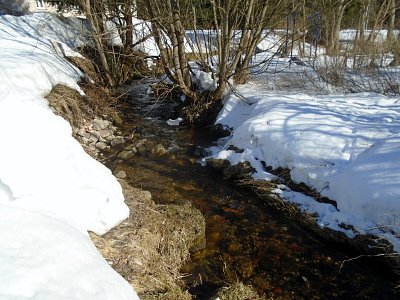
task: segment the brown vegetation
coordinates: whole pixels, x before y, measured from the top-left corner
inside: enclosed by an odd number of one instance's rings
[[[179,271],[183,263],[189,259],[190,251],[202,246],[204,242],[205,230],[204,218],[198,210],[189,205],[156,205],[151,198],[150,193],[130,187],[127,183],[122,181],[125,197],[125,201],[131,212],[129,218],[117,227],[113,229],[102,237],[91,234],[92,239],[99,250],[116,271],[132,284],[143,299],[191,299],[190,295],[184,290],[181,280],[181,275]]]
[[[142,299],[192,299],[183,286],[181,280],[180,267],[189,259],[190,251],[195,251],[205,246],[205,223],[204,218],[200,212],[189,204],[181,205],[156,205],[152,199],[149,192],[134,188],[124,181],[120,181],[124,191],[125,201],[130,209],[130,217],[102,237],[91,233],[91,238],[102,254],[115,270],[121,274],[128,282],[132,284]],[[82,97],[75,91],[63,86],[56,86],[47,98],[51,106],[57,114],[65,118],[76,130],[86,122],[100,116],[115,120],[117,114],[114,108],[116,101],[106,90],[94,84],[86,83],[81,86],[87,95]]]
[[[119,118],[115,108],[117,101],[117,99],[111,95],[110,91],[102,86],[102,80],[95,65],[90,60],[76,57],[72,57],[68,60],[86,74],[86,76],[80,84],[81,89],[82,89],[86,95],[82,96],[76,91],[63,85],[57,85],[46,97],[50,106],[55,112],[57,114],[63,117],[74,127],[78,129],[97,116],[107,118],[114,122],[118,122]]]

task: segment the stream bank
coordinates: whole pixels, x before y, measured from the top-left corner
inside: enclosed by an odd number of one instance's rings
[[[240,188],[222,178],[221,173],[208,166],[203,167],[197,162],[205,155],[204,150],[216,141],[215,131],[210,128],[194,128],[183,126],[169,126],[166,121],[178,117],[173,111],[180,101],[159,101],[150,95],[148,82],[130,87],[126,102],[119,107],[124,119],[122,131],[133,138],[125,143],[119,158],[110,160],[107,165],[114,170],[125,170],[133,185],[150,191],[155,202],[159,204],[173,203],[182,205],[189,202],[202,212],[206,221],[206,248],[193,253],[190,260],[180,271],[187,275],[182,278],[194,299],[210,299],[220,288],[242,282],[256,290],[261,297],[283,299],[396,299],[392,284],[382,274],[388,273],[384,268],[380,275],[367,260],[358,260],[342,263],[354,254],[349,250],[327,242],[286,216],[265,205],[252,190]]]
[[[189,259],[190,251],[196,251],[205,247],[205,222],[201,212],[188,202],[179,205],[172,203],[159,205],[153,201],[151,193],[141,188],[134,188],[130,181],[130,173],[116,169],[114,173],[122,186],[126,204],[130,209],[129,218],[102,236],[90,233],[91,239],[108,263],[133,286],[142,299],[192,299],[182,283],[180,270],[184,262]],[[89,83],[82,83],[81,86],[86,95],[82,96],[75,91],[64,86],[56,86],[46,98],[54,112],[68,121],[71,125],[73,134],[88,154],[103,163],[114,158],[121,159],[125,153],[121,150],[127,140],[131,140],[134,136],[126,137],[120,129],[122,121],[118,112],[115,108],[117,101],[105,90],[100,86]]]
[[[105,148],[93,155],[108,166],[120,179],[125,192],[126,201],[131,210],[130,218],[102,237],[91,235],[93,240],[109,263],[133,285],[143,299],[210,299],[219,291],[230,291],[241,300],[247,297],[237,293],[247,290],[248,299],[253,299],[256,292],[263,299],[396,299],[392,284],[359,261],[350,261],[342,266],[342,262],[349,257],[339,249],[335,249],[264,204],[249,189],[240,189],[222,178],[221,174],[210,167],[202,167],[197,162],[204,154],[203,150],[214,142],[215,138],[209,129],[170,126],[165,122],[176,117],[172,109],[178,104],[174,102],[161,102],[148,95],[148,84],[133,86],[126,102],[117,104],[122,120],[117,127],[116,134],[124,141]],[[101,116],[107,119],[107,114],[100,112]],[[250,293],[245,285],[253,287]],[[230,299],[220,294],[221,299]],[[189,250],[193,252],[189,261]]]

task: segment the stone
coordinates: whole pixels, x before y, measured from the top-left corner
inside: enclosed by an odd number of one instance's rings
[[[140,154],[145,152],[146,150],[146,145],[147,139],[143,139],[139,141],[135,144],[134,148],[135,146],[136,150],[136,153],[139,153]]]
[[[93,131],[92,130],[91,134],[97,137],[98,140],[100,138],[100,134],[99,131]]]
[[[89,138],[89,142],[93,143],[97,143],[98,141],[98,137],[92,134],[91,134]]]
[[[102,142],[97,142],[95,145],[96,148],[102,150],[106,149],[108,146],[106,143]]]
[[[86,131],[82,128],[78,130],[77,135],[83,137],[85,136]]]
[[[111,135],[110,135],[104,138],[106,139],[106,140],[110,142],[116,138],[112,133]]]
[[[112,135],[113,131],[112,133],[112,130],[108,129],[101,129],[99,133],[102,138],[105,138],[111,135]]]
[[[130,151],[121,151],[118,155],[118,157],[123,159],[127,159],[133,156],[133,153]]]
[[[99,142],[102,142],[108,144],[108,141],[102,137],[100,135],[99,140]]]
[[[105,129],[111,124],[110,122],[106,120],[99,119],[95,118],[97,119],[94,119],[92,123],[93,125],[93,129],[96,130],[100,130]]]
[[[121,170],[119,171],[115,174],[115,178],[116,177],[120,179],[123,179],[127,177],[127,175],[125,171]]]
[[[88,132],[83,128],[82,128],[78,130],[77,133],[78,136],[87,138],[88,140],[90,137],[90,133]]]
[[[117,137],[112,140],[111,141],[111,146],[114,146],[124,143],[124,138],[122,137]]]
[[[84,144],[88,144],[90,141],[89,142],[89,138],[85,137],[82,137],[81,139]]]

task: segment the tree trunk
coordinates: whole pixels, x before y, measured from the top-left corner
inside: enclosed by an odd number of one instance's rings
[[[396,1],[394,0],[390,0],[389,7],[389,12],[390,16],[389,17],[389,21],[387,35],[387,39],[388,41],[392,41],[394,37],[395,20],[396,14]]]
[[[107,83],[110,87],[114,87],[114,82],[111,76],[109,65],[104,51],[102,40],[101,36],[102,36],[99,23],[103,24],[101,19],[100,21],[98,16],[92,13],[91,0],[85,0],[82,2],[85,14],[94,33],[93,37],[95,44],[96,49],[99,55],[100,60],[103,70],[104,70]]]
[[[128,48],[132,47],[133,43],[133,23],[132,18],[133,16],[131,11],[129,10],[127,14],[125,16],[126,24],[125,43],[125,47]]]

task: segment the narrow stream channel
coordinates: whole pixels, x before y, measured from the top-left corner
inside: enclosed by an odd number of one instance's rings
[[[189,201],[202,211],[206,220],[207,247],[193,254],[191,260],[181,271],[187,275],[184,279],[188,289],[195,299],[208,299],[219,288],[229,283],[239,281],[252,286],[261,294],[274,299],[397,299],[391,284],[379,274],[366,265],[365,261],[357,260],[346,263],[341,267],[342,261],[348,258],[338,250],[333,249],[266,206],[250,192],[233,186],[210,168],[200,166],[197,162],[201,155],[201,149],[211,145],[214,141],[207,129],[194,129],[181,126],[168,126],[166,120],[174,117],[173,102],[159,102],[147,94],[148,85],[142,84],[132,87],[130,100],[121,107],[124,117],[123,129],[126,135],[139,137],[140,142],[127,146],[137,147],[137,154],[125,160],[122,167],[130,170],[131,183],[152,193],[154,200],[158,203],[182,203]]]

